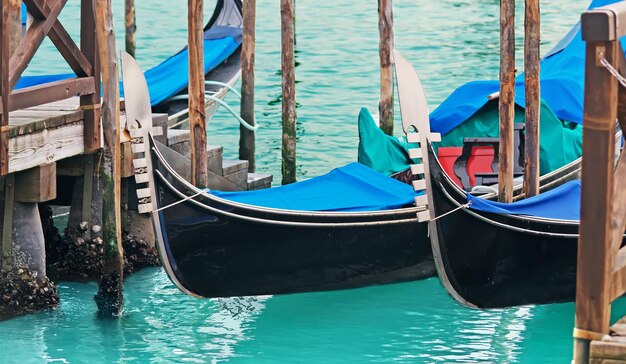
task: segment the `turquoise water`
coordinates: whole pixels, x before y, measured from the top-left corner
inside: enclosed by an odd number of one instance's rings
[[[160,268],[151,268],[129,277],[125,287],[126,310],[120,319],[105,320],[97,318],[93,298],[97,285],[60,282],[61,304],[59,309],[0,322],[0,359],[3,363],[168,362],[210,362],[259,363],[292,362],[314,363],[337,362],[445,362],[562,363],[571,360],[574,307],[572,303],[484,311],[462,308],[447,295],[436,279],[353,290],[283,296],[202,300],[187,297],[174,288]],[[376,2],[297,0],[298,176],[302,178],[314,176],[356,159],[356,115],[361,105],[376,111],[378,94],[377,15]],[[498,68],[498,1],[421,1],[395,0],[396,46],[419,70],[433,108],[458,85],[479,78],[497,78]],[[257,53],[257,119],[264,127],[257,133],[258,170],[271,173],[280,181],[280,39],[278,1],[258,3]],[[150,67],[179,49],[186,40],[186,2],[138,1],[138,58],[143,67]],[[570,28],[586,5],[584,1],[547,0],[542,2],[542,47],[545,52]],[[209,126],[209,142],[224,145],[227,156],[237,156],[238,126],[224,113],[218,113]],[[48,42],[32,63],[28,73],[60,72],[68,70]],[[72,35],[77,33],[78,0],[70,1],[61,18]],[[122,24],[122,1],[114,0],[117,25]],[[626,302],[620,301],[614,308],[615,317],[626,313]],[[518,16],[518,36],[521,32],[522,16]],[[207,17],[213,2],[207,1]],[[517,1],[518,9],[523,9],[523,2]],[[232,96],[227,101],[237,103]]]

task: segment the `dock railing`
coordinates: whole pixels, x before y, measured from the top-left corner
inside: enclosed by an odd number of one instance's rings
[[[581,204],[576,295],[576,317],[574,333],[574,363],[589,363],[591,341],[599,340],[609,333],[611,303],[626,291],[626,247],[621,247],[626,224],[626,157],[623,152],[615,165],[615,143],[616,119],[622,131],[626,129],[626,63],[619,41],[620,37],[626,35],[626,2],[622,1],[612,5],[587,11],[582,16],[582,36],[586,44],[583,151]]]
[[[100,148],[100,74],[95,39],[96,33],[93,0],[81,0],[81,24],[80,47],[72,39],[58,18],[67,0],[24,0],[23,2],[32,20],[22,36],[21,14],[22,1],[17,0],[3,0],[0,4],[1,21],[0,32],[0,150],[0,176],[8,173],[8,150],[9,112],[69,98],[75,96],[80,96],[80,104],[84,112],[84,134],[85,152],[92,152]],[[43,41],[48,36],[77,77],[14,90],[17,83]]]

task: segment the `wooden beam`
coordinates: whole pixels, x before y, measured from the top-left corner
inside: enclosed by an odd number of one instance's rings
[[[135,58],[136,46],[136,37],[135,39],[136,27],[135,2],[134,0],[125,0],[125,51]]]
[[[123,253],[121,234],[121,206],[120,143],[120,106],[117,55],[111,5],[110,0],[95,0],[96,35],[101,63],[103,89],[102,120],[104,136],[103,155],[101,174],[103,185],[103,202],[102,206],[103,226],[104,261],[99,290],[95,299],[100,312],[107,315],[119,315],[122,309],[123,301],[122,289],[123,285]]]
[[[17,49],[11,57],[9,75],[9,85],[12,90],[15,86],[34,55],[46,36],[50,31],[57,19],[67,0],[58,0],[51,8],[45,20],[34,20]],[[36,8],[33,0],[23,0],[29,11]]]
[[[48,36],[75,73],[78,77],[92,76],[92,67],[90,63],[72,39],[64,27],[57,18],[54,23],[48,34]],[[51,8],[42,0],[30,0],[29,3],[32,6],[28,9],[35,17],[42,19],[48,18],[50,16]]]
[[[295,78],[294,39],[295,35],[294,22],[294,0],[281,0],[281,46],[282,54],[281,58],[282,80],[282,185],[296,182],[296,101]]]
[[[243,119],[251,125],[255,125],[254,96],[255,74],[254,68],[255,62],[255,26],[256,0],[248,0],[243,2],[243,30],[242,41],[241,64],[241,99],[240,112]],[[239,159],[248,161],[249,165],[248,169],[250,173],[255,171],[255,132],[249,130],[240,124]]]
[[[8,106],[10,111],[19,110],[30,107],[66,99],[75,96],[91,95],[95,93],[94,84],[95,84],[94,77],[82,77],[56,81],[40,85],[23,88],[13,92],[10,97]],[[1,114],[4,110],[4,106],[0,110]]]
[[[93,0],[81,0],[81,34],[80,38],[81,46],[81,50],[92,67],[94,79],[94,87],[95,91],[93,94],[81,96],[80,101],[81,108],[85,109],[84,134],[84,149],[85,153],[92,153],[101,147],[101,137],[100,110],[99,106],[101,102],[100,93],[100,63],[97,54],[97,48],[94,5]]]
[[[10,23],[12,8],[9,2],[2,1],[0,4],[1,15],[0,34],[0,93],[2,110],[9,110],[10,95],[11,91],[9,74],[10,72],[10,59],[12,52],[10,46],[11,44]],[[0,123],[0,175],[5,175],[8,171],[8,144],[9,112],[2,112]]]
[[[500,121],[500,131],[499,154],[498,197],[500,202],[511,202],[513,195],[514,141],[515,70],[515,41],[514,26],[515,4],[514,0],[500,0],[500,88],[499,109]]]
[[[381,78],[379,109],[380,119],[380,127],[387,135],[393,135],[394,88],[393,53],[394,44],[393,21],[393,0],[378,0],[379,26],[379,46],[380,68],[380,80]]]
[[[26,202],[37,203],[49,201],[55,199],[57,195],[56,184],[56,163],[43,164],[21,172],[15,173],[15,201],[20,202]]]
[[[584,141],[583,148],[581,206],[581,217],[577,269],[576,304],[576,329],[600,334],[608,333],[610,316],[611,288],[610,278],[613,266],[611,243],[612,232],[611,218],[613,195],[615,134],[615,121],[617,117],[617,80],[603,67],[596,62],[599,56],[604,57],[612,64],[617,64],[617,49],[614,42],[587,42],[586,55],[583,136]],[[574,348],[574,361],[578,363],[587,362],[589,357],[589,337],[576,337]]]
[[[188,33],[189,55],[189,124],[190,130],[192,183],[199,187],[207,187],[208,183],[208,174],[206,144],[206,130],[204,68],[204,48],[203,25],[203,0],[188,0]]]
[[[525,143],[524,148],[525,152],[524,183],[524,190],[526,197],[536,196],[539,192],[540,160],[540,47],[540,7],[539,0],[525,0],[525,26],[524,49],[525,93],[526,104],[525,111]]]

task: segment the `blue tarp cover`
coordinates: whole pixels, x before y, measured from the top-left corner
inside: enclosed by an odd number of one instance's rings
[[[145,76],[147,81],[152,106],[158,104],[186,88],[188,83],[188,50],[185,48],[161,63],[145,72]],[[215,68],[234,52],[240,44],[240,38],[241,29],[233,26],[231,32],[225,32],[224,27],[219,27],[221,28],[214,31],[224,34],[232,34],[216,39],[213,37],[218,34],[213,34],[212,30],[205,32],[205,38],[214,38],[215,39],[205,39],[204,44],[204,68],[206,73]],[[17,89],[70,78],[76,77],[74,73],[60,74],[21,77],[15,88]],[[120,88],[121,96],[123,96],[123,88],[120,81]]]
[[[583,114],[584,76],[585,44],[582,40],[580,30],[578,30],[569,43],[561,50],[550,54],[541,60],[541,96],[558,118],[582,124]],[[458,88],[436,109],[430,115],[431,129],[444,135],[466,120],[487,103],[487,96],[499,90],[499,81],[473,81]],[[520,107],[525,107],[524,73],[516,77],[515,94],[515,101]],[[618,0],[593,0],[590,5],[590,9],[614,3]],[[622,45],[626,45],[625,38],[622,38]]]
[[[254,191],[231,192],[209,191],[214,195],[224,199],[245,204],[280,209],[306,211],[375,211],[399,208],[414,203],[414,197],[418,194],[408,185],[379,173],[361,164],[355,162],[333,170],[327,174],[307,180],[279,187]]]
[[[471,202],[470,209],[500,214],[505,214],[522,215],[546,218],[580,221],[580,180],[574,180],[566,183],[552,190],[533,197],[509,204],[496,202],[479,198],[468,194],[468,202]]]

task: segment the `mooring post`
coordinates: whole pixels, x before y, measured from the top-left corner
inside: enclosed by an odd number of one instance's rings
[[[540,158],[540,54],[540,7],[539,0],[525,0],[525,26],[524,49],[525,93],[525,141],[524,192],[527,197],[534,196],[539,193]]]
[[[380,80],[381,78],[379,109],[380,121],[380,127],[387,135],[393,135],[394,87],[393,64],[393,49],[394,45],[393,22],[393,0],[378,0],[379,26],[379,45],[380,67]]]
[[[504,202],[511,202],[513,194],[513,171],[514,149],[514,128],[515,82],[515,41],[514,26],[515,4],[514,0],[500,0],[500,91],[499,104],[500,126],[499,157],[498,194],[499,201]]]
[[[621,238],[624,228],[619,224],[612,224],[612,204],[614,200],[614,186],[615,121],[617,117],[618,82],[600,62],[603,57],[610,65],[617,66],[622,55],[618,51],[618,43],[613,35],[617,32],[615,22],[605,21],[613,12],[584,14],[582,18],[583,38],[586,42],[585,83],[583,137],[583,154],[581,184],[581,218],[579,232],[577,270],[576,301],[576,315],[574,335],[574,363],[589,363],[590,342],[608,333],[610,324],[611,280],[615,259],[611,247],[613,229],[623,229],[617,236]],[[609,35],[607,39],[600,35]]]
[[[254,97],[255,73],[254,69],[255,59],[255,24],[256,0],[244,0],[242,9],[243,21],[242,50],[241,55],[241,100],[240,113],[242,118],[251,125],[255,125]],[[249,161],[248,168],[249,172],[255,172],[255,132],[247,129],[242,125],[240,125],[239,159]]]
[[[117,315],[121,313],[123,302],[123,258],[121,234],[121,216],[120,205],[121,201],[120,146],[120,110],[117,56],[111,6],[111,0],[95,0],[97,47],[101,65],[103,89],[102,116],[104,142],[102,154],[101,175],[103,186],[103,199],[102,203],[103,215],[103,238],[104,250],[102,275],[99,286],[99,290],[95,298],[100,313],[107,315]]]
[[[1,9],[0,40],[0,95],[2,98],[2,116],[0,122],[0,175],[6,175],[8,172],[9,155],[8,157],[9,108],[11,89],[9,76],[10,70],[10,59],[19,42],[18,36],[21,36],[21,29],[19,23],[15,24],[16,18],[19,18],[21,2],[18,0],[12,0],[8,1],[2,1]]]
[[[295,78],[294,41],[294,0],[281,0],[281,48],[282,54],[281,58],[282,80],[282,185],[296,182],[296,101]]]
[[[136,45],[136,41],[135,37],[136,27],[135,2],[134,0],[125,0],[125,51],[135,58]]]
[[[93,153],[101,148],[101,111],[100,106],[101,102],[100,83],[100,64],[96,42],[96,32],[94,6],[93,0],[81,0],[81,29],[80,42],[81,50],[91,65],[95,84],[95,93],[80,97],[80,104],[82,109],[84,109],[84,147],[85,153]]]
[[[188,0],[188,37],[189,59],[189,84],[188,88],[189,94],[189,117],[191,156],[191,169],[192,183],[199,187],[207,187],[208,183],[208,172],[206,142],[205,92],[204,75],[204,48],[203,25],[203,0]]]

